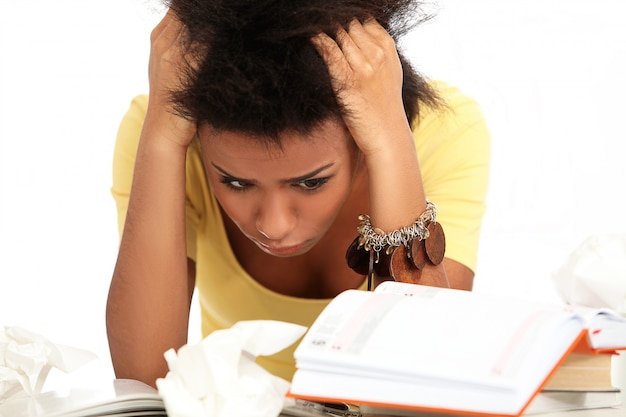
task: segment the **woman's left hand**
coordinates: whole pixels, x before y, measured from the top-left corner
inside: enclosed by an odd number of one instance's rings
[[[326,63],[337,99],[347,110],[343,120],[364,156],[368,171],[370,204],[372,224],[385,231],[391,231],[412,223],[426,207],[426,203],[418,160],[409,123],[405,111],[402,98],[403,71],[394,40],[377,21],[371,19],[362,23],[354,19],[346,29],[339,28],[335,40],[323,33],[313,38],[313,43]],[[423,270],[422,282],[428,285],[450,286],[443,264],[426,266]],[[399,279],[410,281],[408,276]]]
[[[377,21],[371,19],[363,23],[353,20],[346,29],[339,28],[335,40],[323,32],[312,39],[313,43],[327,65],[334,90],[339,101],[348,111],[344,117],[344,121],[355,141],[366,158],[370,155],[374,155],[384,147],[389,145],[389,138],[394,139],[400,135],[407,137],[410,131],[402,100],[403,73],[394,40]]]

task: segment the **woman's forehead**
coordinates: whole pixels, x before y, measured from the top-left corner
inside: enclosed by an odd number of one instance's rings
[[[303,135],[292,133],[286,133],[280,137],[280,145],[276,143],[240,133],[228,131],[217,132],[209,129],[199,131],[204,161],[208,164],[216,165],[223,170],[233,174],[242,176],[262,172],[272,171],[282,177],[298,176],[306,172],[311,172],[322,166],[340,164],[344,160],[350,159],[355,145],[344,126],[337,124],[323,126],[311,134]]]
[[[242,132],[216,130],[206,125],[199,128],[199,135],[201,144],[204,148],[231,153],[243,153],[252,154],[262,158],[283,158],[291,154],[296,154],[300,152],[315,152],[330,151],[344,148],[352,141],[347,129],[343,123],[328,121],[306,133],[287,131],[280,134],[278,138],[274,139]]]
[[[331,118],[320,122],[313,127],[305,130],[293,129],[289,129],[278,133],[277,137],[269,136],[264,132],[258,132],[234,129],[232,130],[218,128],[206,123],[200,124],[198,131],[200,136],[205,139],[213,137],[227,137],[236,136],[263,143],[281,143],[288,140],[298,139],[303,140],[312,140],[318,138],[330,136],[342,136],[347,133],[347,128],[344,122],[340,119],[335,119]]]

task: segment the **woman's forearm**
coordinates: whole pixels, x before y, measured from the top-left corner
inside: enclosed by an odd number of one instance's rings
[[[370,196],[370,215],[373,226],[387,232],[411,225],[426,208],[426,198],[423,187],[419,164],[410,130],[407,125],[406,129],[399,129],[395,135],[390,135],[387,142],[389,146],[366,157],[366,162],[369,176]]]
[[[106,311],[107,331],[114,369],[117,377],[139,379],[154,386],[157,377],[165,376],[166,368],[163,353],[170,348],[178,348],[186,342],[188,327],[189,308],[193,285],[187,277],[187,262],[185,236],[185,148],[166,140],[160,140],[144,130],[139,144],[128,211],[118,257],[111,284]]]
[[[400,129],[395,137],[389,137],[388,141],[395,141],[394,146],[390,146],[386,149],[369,155],[366,161],[368,167],[370,191],[370,205],[372,225],[388,233],[413,224],[426,209],[426,198],[421,177],[419,163],[413,143],[413,139],[410,133],[403,135]],[[420,271],[411,267],[394,277],[397,280],[442,287],[449,287],[450,283],[444,263],[434,265],[427,262]],[[411,264],[407,259],[406,264]],[[405,269],[399,268],[400,272]]]

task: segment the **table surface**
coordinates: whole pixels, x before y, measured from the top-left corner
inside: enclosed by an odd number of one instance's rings
[[[528,416],[547,417],[619,417],[626,417],[626,408],[622,407],[616,408],[588,409],[582,410],[564,411],[552,413],[532,414]]]
[[[551,413],[546,413],[524,414],[523,417],[600,417],[626,417],[626,408],[622,407],[615,408],[608,408],[590,409],[566,411],[562,411]],[[454,417],[452,416],[437,414],[427,414],[420,414],[419,417]],[[366,415],[363,417],[378,417],[371,415]],[[459,415],[459,417],[467,417],[463,416]]]

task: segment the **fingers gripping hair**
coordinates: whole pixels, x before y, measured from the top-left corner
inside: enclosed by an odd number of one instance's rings
[[[355,18],[360,20],[375,19],[397,40],[415,25],[431,17],[423,11],[421,2],[413,0],[171,0],[166,3],[186,27],[185,48],[194,65],[187,65],[183,86],[172,94],[174,106],[178,113],[201,124],[205,123],[217,129],[242,132],[261,137],[277,138],[280,133],[288,130],[305,133],[328,119],[340,119],[346,110],[337,102],[326,66],[310,41],[312,37],[323,32],[335,37],[338,27],[345,27]],[[419,114],[419,103],[434,105],[437,101],[436,95],[421,76],[411,66],[400,53],[404,74],[403,97],[408,120],[412,121]]]

